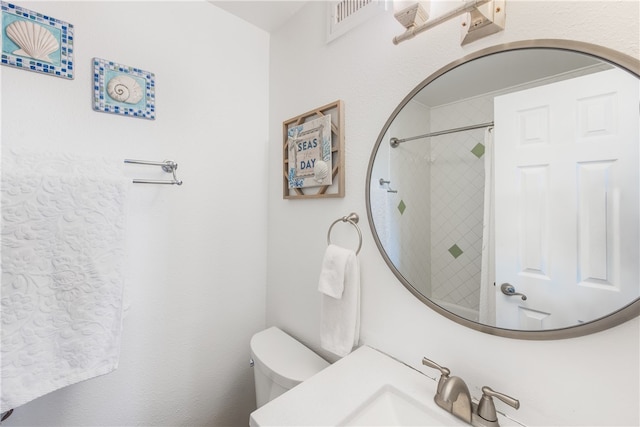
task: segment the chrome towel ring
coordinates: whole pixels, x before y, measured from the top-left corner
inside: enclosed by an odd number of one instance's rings
[[[359,216],[355,213],[352,212],[347,216],[338,219],[333,222],[330,226],[328,230],[327,237],[327,245],[331,244],[331,231],[335,224],[339,222],[346,222],[351,224],[356,230],[358,234],[359,240],[359,244],[356,250],[356,255],[359,253],[362,245],[362,235],[360,230],[357,224],[359,221]]]

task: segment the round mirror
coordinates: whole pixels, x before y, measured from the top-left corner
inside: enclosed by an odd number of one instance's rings
[[[561,40],[523,41],[486,49],[447,65],[426,79],[403,100],[383,127],[373,150],[368,168],[366,192],[368,217],[376,243],[388,265],[404,286],[432,309],[459,323],[490,334],[526,339],[554,339],[578,336],[606,329],[640,314],[640,82],[640,61],[598,46]]]

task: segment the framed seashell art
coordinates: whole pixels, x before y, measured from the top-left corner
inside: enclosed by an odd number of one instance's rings
[[[73,36],[74,28],[72,24],[57,19],[1,0],[0,5],[2,16],[2,54],[1,61],[3,65],[56,76],[68,79],[74,79],[74,61]]]
[[[342,100],[338,100],[283,122],[283,198],[288,199],[313,198],[344,197],[345,172],[344,151],[344,109]]]
[[[155,116],[155,73],[97,58],[93,58],[93,107],[96,111],[154,120]]]

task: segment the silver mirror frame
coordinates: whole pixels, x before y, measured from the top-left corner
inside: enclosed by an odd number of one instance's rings
[[[576,41],[553,39],[538,39],[521,41],[497,45],[472,53],[441,68],[427,78],[408,94],[394,111],[383,127],[372,150],[367,172],[365,192],[367,215],[374,239],[378,248],[386,263],[401,283],[417,298],[433,310],[456,323],[487,334],[509,338],[531,340],[550,340],[574,338],[602,331],[621,324],[640,315],[640,298],[608,315],[592,321],[570,327],[558,329],[527,331],[500,328],[478,323],[456,315],[436,304],[416,290],[394,265],[384,249],[378,236],[372,216],[370,195],[372,171],[377,152],[389,127],[400,112],[415,95],[433,81],[451,70],[468,62],[485,56],[508,51],[541,48],[570,51],[585,54],[610,63],[629,72],[640,79],[640,61],[634,58],[611,49],[592,44]]]

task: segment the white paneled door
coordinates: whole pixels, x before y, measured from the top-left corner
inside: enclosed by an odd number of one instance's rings
[[[639,246],[639,93],[638,80],[626,72],[613,69],[496,97],[495,106],[496,318],[497,327],[532,330],[561,328],[596,319],[621,307],[638,297],[640,253]],[[511,283],[517,292],[525,294],[527,299],[501,294],[501,283]]]

